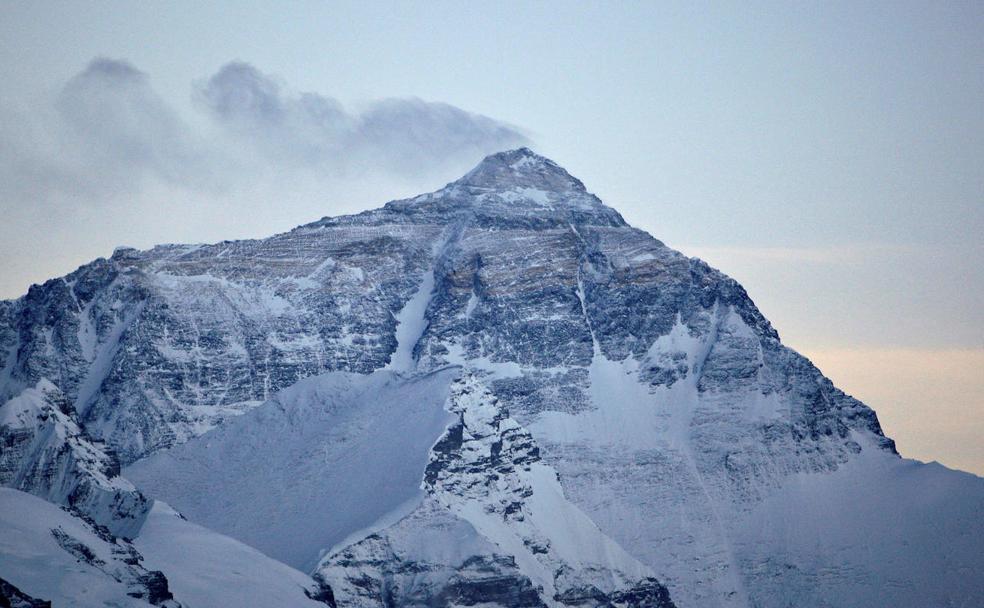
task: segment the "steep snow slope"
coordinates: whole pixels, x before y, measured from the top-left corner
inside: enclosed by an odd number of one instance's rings
[[[175,599],[186,608],[206,608],[222,606],[235,606],[241,608],[268,608],[274,606],[288,608],[325,608],[329,596],[310,577],[264,555],[255,549],[230,538],[189,522],[164,503],[156,501],[134,545],[144,554],[146,566],[162,571],[166,576]]]
[[[149,495],[169,503],[197,523],[250,544],[270,556],[308,572],[314,567],[322,551],[346,539],[350,535],[390,517],[392,522],[411,511],[423,496],[420,484],[429,449],[452,418],[443,408],[450,379],[457,371],[449,369],[406,380],[394,372],[377,372],[367,376],[345,373],[332,373],[304,380],[275,396],[271,401],[190,442],[141,461],[126,469],[124,474]]]
[[[984,512],[984,485],[977,476],[947,469],[940,465],[898,459],[877,450],[868,449],[833,473],[797,475],[788,480],[782,489],[732,522],[737,552],[742,559],[750,597],[758,605],[837,606],[863,607],[915,605],[915,597],[925,606],[977,606],[984,595],[984,577],[979,565],[981,549],[980,522]]]
[[[132,543],[112,537],[104,530],[50,503],[20,491],[0,487],[0,578],[27,596],[52,603],[56,607],[117,607],[210,608],[215,606],[325,608],[329,595],[311,578],[265,556],[253,548],[188,522],[163,503],[155,502],[138,537]],[[0,602],[11,595],[0,588]]]
[[[0,487],[0,578],[29,597],[52,602],[53,606],[103,607],[107,606],[145,608],[153,605],[175,608],[180,606],[171,599],[166,580],[159,572],[149,571],[140,564],[143,558],[130,544],[113,538],[101,530],[53,504],[23,492]]]

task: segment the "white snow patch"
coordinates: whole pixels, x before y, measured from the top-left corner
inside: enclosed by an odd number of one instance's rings
[[[275,395],[274,399],[192,440],[129,466],[123,473],[148,495],[168,502],[196,522],[244,542],[296,568],[307,571],[315,566],[323,549],[336,545],[359,530],[367,530],[404,512],[408,504],[423,495],[419,486],[430,448],[453,418],[443,408],[450,379],[459,372],[450,368],[409,379],[385,370],[368,375],[332,373],[305,379]]]
[[[875,606],[921,607],[926,606],[976,606],[984,596],[981,545],[984,534],[984,479],[935,464],[902,459],[875,446],[865,435],[855,433],[853,439],[863,446],[862,452],[833,472],[794,475],[775,493],[731,525],[749,582],[749,594],[757,605],[825,605],[853,608]]]
[[[83,356],[86,360],[91,362],[95,358],[98,339],[98,333],[91,316],[95,298],[93,298],[78,312],[79,326],[77,332],[77,336]]]
[[[550,203],[550,197],[548,192],[540,189],[526,187],[519,190],[522,197],[541,205],[548,206]]]
[[[510,164],[510,168],[518,172],[523,169],[530,166],[535,166],[543,164],[543,161],[528,155],[523,155],[521,158]]]
[[[143,565],[148,569],[162,571],[168,579],[169,587],[176,600],[186,607],[233,606],[248,608],[286,607],[324,608],[324,604],[310,599],[304,593],[304,589],[313,589],[316,585],[310,577],[238,541],[183,519],[165,503],[156,501],[134,544],[145,557]]]
[[[478,304],[479,299],[477,295],[474,290],[471,293],[466,305],[465,314],[466,319],[471,317]]]
[[[87,546],[96,558],[112,564],[114,545],[106,542],[89,530],[80,520],[58,506],[26,493],[7,488],[0,489],[0,576],[25,593],[35,598],[51,601],[54,606],[67,606],[89,608],[110,606],[150,608],[150,604],[127,595],[128,587],[94,565],[83,562],[60,546],[51,531],[59,530]]]
[[[427,328],[426,311],[432,297],[435,281],[434,270],[432,266],[425,274],[416,292],[396,316],[397,324],[396,333],[397,347],[385,369],[400,371],[412,371],[416,366],[416,361],[413,350]]]
[[[129,311],[122,313],[123,317],[118,316],[103,342],[95,350],[95,355],[90,364],[85,377],[79,386],[75,403],[76,409],[83,417],[87,408],[105,380],[112,370],[112,366],[120,345],[123,334],[129,326],[141,313],[145,304],[141,302]]]
[[[57,391],[55,385],[45,378],[41,378],[33,388],[26,389],[0,406],[0,426],[16,429],[34,430],[45,421],[39,420],[39,415],[44,407],[45,403],[44,393],[48,391]]]
[[[485,356],[477,358],[466,358],[463,347],[459,343],[455,342],[445,345],[449,352],[445,357],[448,364],[468,368],[479,372],[483,375],[496,379],[515,378],[523,375],[523,368],[516,362],[496,362]]]

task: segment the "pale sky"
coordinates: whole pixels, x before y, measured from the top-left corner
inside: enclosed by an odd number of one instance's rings
[[[60,275],[119,246],[265,236],[320,217],[375,207],[387,200],[437,188],[469,169],[484,153],[524,143],[557,161],[634,224],[689,255],[698,255],[742,282],[786,343],[811,357],[838,385],[874,407],[904,455],[984,474],[984,99],[984,3],[896,2],[796,3],[347,3],[215,3],[7,2],[0,4],[0,122],[0,297],[18,297],[34,282]]]

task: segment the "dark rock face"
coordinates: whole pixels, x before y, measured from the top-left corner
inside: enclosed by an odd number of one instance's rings
[[[328,585],[323,583],[319,583],[316,590],[312,591],[307,589],[304,590],[305,595],[310,599],[320,602],[331,608],[337,608],[332,588]]]
[[[515,561],[510,558],[502,557],[475,556],[466,561],[451,578],[431,605],[440,607],[485,605],[489,604],[521,608],[546,608],[537,592],[533,587],[528,578],[514,575],[502,575],[503,571],[510,571],[516,568]]]
[[[319,567],[315,577],[325,586],[331,585],[338,608],[383,608],[410,606],[450,608],[454,606],[483,606],[507,608],[545,608],[544,604],[529,578],[521,573],[514,558],[500,554],[493,545],[482,539],[471,526],[432,501],[426,499],[414,512],[385,530],[367,537],[327,557]]]
[[[570,589],[561,594],[556,595],[554,599],[568,606],[582,608],[675,608],[675,604],[671,600],[666,588],[654,579],[646,579],[630,589],[620,590],[607,594],[592,586]]]
[[[424,480],[427,485],[433,485],[438,479],[442,472],[447,468],[462,446],[464,426],[462,420],[450,427],[447,431],[438,441],[431,450],[436,457],[431,460],[426,467]]]
[[[473,378],[467,377],[453,383],[450,410],[459,416],[459,421],[451,425],[432,450],[430,462],[425,471],[424,486],[431,495],[451,495],[461,498],[472,496],[484,499],[492,487],[498,486],[495,498],[485,503],[485,512],[500,514],[503,520],[523,518],[524,501],[533,493],[532,485],[516,473],[529,473],[531,465],[540,461],[539,449],[529,432],[519,426],[499,404],[498,399]]]
[[[674,608],[674,604],[670,599],[668,589],[654,579],[647,579],[631,589],[613,593],[610,601],[613,606],[621,608]]]
[[[141,599],[152,605],[168,608],[180,608],[180,604],[175,601],[169,588],[167,579],[161,571],[149,571],[141,565],[143,558],[133,545],[121,539],[114,538],[106,529],[88,522],[86,526],[111,548],[111,559],[108,561],[99,557],[93,548],[59,528],[52,529],[51,534],[61,548],[79,561],[105,573],[108,577],[127,585],[127,595],[131,597]]]
[[[0,578],[0,608],[51,608],[52,602],[34,598],[22,592],[13,585],[6,581]]]
[[[62,549],[76,557],[80,561],[98,567],[105,566],[105,561],[98,559],[88,546],[67,534],[60,529],[53,529],[52,534]]]
[[[173,599],[173,595],[168,588],[168,581],[162,572],[158,571],[147,571],[135,577],[134,585],[135,589],[127,593],[132,597],[143,599],[149,603],[155,605],[162,605],[163,603]]]

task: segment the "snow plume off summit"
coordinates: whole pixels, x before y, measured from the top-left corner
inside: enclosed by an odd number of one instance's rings
[[[972,475],[900,458],[871,409],[836,388],[810,361],[786,347],[740,285],[698,259],[688,258],[627,223],[559,165],[524,148],[489,156],[467,175],[439,190],[351,216],[328,217],[267,239],[121,250],[0,304],[0,482],[3,486],[0,593],[17,601],[52,600],[56,605],[219,606],[775,607],[972,606],[984,604],[984,481]]]

